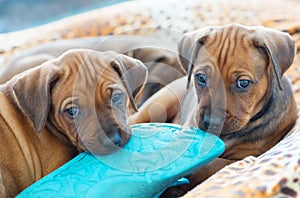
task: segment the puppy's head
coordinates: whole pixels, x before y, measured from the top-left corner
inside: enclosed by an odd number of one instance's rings
[[[130,137],[131,131],[127,123],[127,115],[129,107],[133,107],[136,110],[134,99],[143,86],[146,80],[147,72],[146,67],[138,60],[122,55],[111,52],[98,52],[90,50],[71,50],[56,59],[49,61],[38,67],[28,71],[13,80],[12,89],[18,104],[24,113],[28,114],[32,121],[37,132],[42,131],[45,127],[61,138],[70,142],[80,150],[84,150],[96,154],[104,154],[112,152],[127,143]]]
[[[183,37],[179,43],[179,59],[183,68],[188,72],[188,86],[191,82],[196,90],[198,102],[198,110],[195,119],[200,128],[206,130],[216,133],[228,134],[240,131],[247,128],[250,121],[256,119],[272,99],[272,93],[275,89],[282,92],[282,76],[292,63],[295,53],[295,43],[291,37],[287,34],[264,27],[248,27],[236,24],[216,27],[208,27],[198,31],[187,34]]]

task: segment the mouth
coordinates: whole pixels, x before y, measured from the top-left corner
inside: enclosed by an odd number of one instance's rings
[[[130,132],[116,132],[109,136],[107,135],[102,135],[97,137],[93,136],[89,137],[80,137],[75,145],[79,151],[84,151],[97,155],[105,155],[113,153],[119,150],[126,145],[130,138]]]
[[[227,132],[219,129],[215,130],[212,128],[208,129],[210,130],[206,129],[205,129],[201,127],[198,127],[202,130],[217,136],[221,138],[222,139],[229,139],[233,138],[238,137],[240,136],[240,132],[239,131],[231,132]]]
[[[200,129],[207,132],[217,136],[221,136],[222,135],[222,131],[218,128],[214,127],[209,127],[208,129],[201,127],[199,127]]]
[[[236,138],[241,136],[241,132],[237,131],[233,132],[221,133],[219,137],[222,139],[229,139]]]
[[[224,124],[222,128],[220,127],[222,126],[214,127],[215,126],[210,127],[207,129],[204,127],[200,127],[202,126],[198,127],[202,130],[215,135],[221,138],[222,139],[228,139],[237,138],[243,136],[243,132],[241,130],[237,131],[230,131],[225,129]]]
[[[210,122],[210,123],[205,125],[203,121],[200,121],[198,124],[198,128],[200,128],[202,130],[215,135],[218,136],[222,135],[223,132],[224,134],[224,126],[223,122],[222,124],[214,124]],[[227,133],[226,131],[225,133]]]
[[[262,125],[251,126],[249,123],[247,124],[242,128],[237,131],[229,132],[220,134],[220,138],[225,139],[235,139],[248,137],[246,138],[249,139],[251,135],[259,130],[260,130],[270,123],[268,122],[267,122]],[[259,136],[256,135],[257,139]]]
[[[245,133],[247,133],[249,126],[248,128],[249,121],[246,122],[245,120],[239,119],[235,116],[232,116],[232,114],[226,114],[226,116],[224,117],[217,117],[213,119],[210,118],[207,122],[204,115],[200,116],[199,118],[198,126],[200,129],[220,137],[222,139],[230,139],[243,137]]]
[[[221,138],[222,139],[229,139],[242,136],[241,135],[240,129],[239,131],[232,131],[227,129],[226,127],[226,123],[224,121],[224,124],[220,125],[210,125],[207,127],[203,126],[200,124],[198,125],[200,129],[207,132],[217,136]]]
[[[97,143],[88,142],[84,144],[85,149],[83,150],[85,151],[95,155],[107,155],[115,152],[121,149],[122,147],[119,146],[111,143],[111,145],[109,146],[100,144],[99,142]]]

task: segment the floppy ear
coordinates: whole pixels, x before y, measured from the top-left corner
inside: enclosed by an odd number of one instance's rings
[[[51,102],[50,89],[53,84],[58,78],[58,72],[53,67],[49,67],[43,64],[42,66],[29,70],[14,81],[11,87],[12,92],[19,107],[22,111],[30,117],[33,122],[35,128],[37,132],[41,131],[45,125]]]
[[[264,49],[268,56],[269,60],[273,66],[273,70],[276,76],[279,87],[282,89],[281,79],[286,70],[290,67],[293,62],[295,56],[296,50],[295,42],[294,40],[289,34],[285,33],[275,30],[269,28],[259,27],[256,31],[254,37],[254,44],[256,47],[260,47]]]
[[[132,106],[135,111],[139,111],[134,100],[145,84],[147,79],[148,72],[146,67],[141,61],[128,57],[123,56],[125,55],[121,55],[114,59],[111,63],[112,68],[116,71],[122,80],[127,92]]]
[[[204,45],[209,35],[209,28],[205,28],[191,33],[185,34],[180,40],[178,44],[178,55],[179,61],[184,71],[187,72],[188,79],[187,80],[187,88],[189,88],[190,81],[195,62],[196,59],[199,51],[200,47]]]

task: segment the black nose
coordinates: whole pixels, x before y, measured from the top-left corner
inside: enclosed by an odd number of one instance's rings
[[[217,132],[222,130],[224,122],[224,119],[222,115],[218,116],[211,117],[210,114],[208,115],[204,115],[203,120],[203,125],[205,129],[206,130],[210,132],[216,133]]]
[[[203,124],[206,130],[209,128],[211,118],[210,120],[210,116],[205,115],[203,119]]]
[[[120,132],[118,131],[114,132],[113,133],[113,134],[110,138],[110,139],[115,145],[120,146],[122,145],[122,139],[120,135]]]

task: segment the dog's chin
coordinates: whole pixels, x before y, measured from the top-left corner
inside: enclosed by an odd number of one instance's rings
[[[100,142],[96,142],[92,141],[93,142],[88,141],[84,141],[84,143],[80,141],[77,146],[78,150],[80,151],[84,151],[90,153],[94,155],[107,155],[115,152],[119,150],[124,146],[123,144],[119,146],[120,145],[113,144],[112,142],[108,145],[109,144],[104,145]]]
[[[230,127],[227,127],[225,123],[222,129],[220,125],[220,127],[209,127],[208,129],[204,127],[204,126],[200,124],[199,127],[202,130],[215,135],[221,138],[229,138],[237,135],[242,128],[243,127],[238,127],[234,128]]]
[[[199,129],[208,133],[209,133],[213,134],[217,136],[220,136],[221,132],[220,130],[216,129],[215,130],[211,128],[208,129],[201,125],[198,125],[198,127]]]
[[[79,150],[87,152],[92,154],[99,155],[105,155],[113,153],[119,150],[127,144],[130,139],[131,135],[131,131],[129,128],[127,132],[121,131],[120,130],[120,135],[116,135],[116,136],[112,135],[109,137],[101,131],[99,133],[99,130],[94,130],[97,132],[91,133],[86,133],[85,131],[81,132],[79,136],[76,139],[75,144],[73,141],[73,143],[77,148]]]
[[[245,126],[246,127],[247,126],[241,125],[244,127],[233,128],[227,129],[229,128],[223,128],[222,133],[221,131],[220,138],[223,139],[231,139],[239,137],[243,134],[243,130]]]

